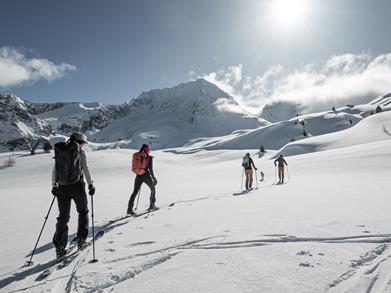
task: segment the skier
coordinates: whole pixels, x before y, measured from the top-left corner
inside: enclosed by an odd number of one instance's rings
[[[57,219],[56,230],[53,238],[53,242],[55,246],[57,258],[63,258],[66,254],[66,248],[68,237],[68,224],[70,216],[71,202],[72,198],[75,203],[78,214],[78,228],[77,232],[78,248],[83,249],[86,243],[86,239],[88,235],[88,204],[84,178],[88,182],[89,195],[93,196],[95,192],[95,188],[93,184],[87,162],[86,153],[82,148],[87,142],[85,135],[78,133],[73,133],[66,143],[62,142],[55,144],[55,165],[52,174],[52,194],[57,197],[59,211],[59,215]]]
[[[133,192],[129,200],[128,204],[127,215],[134,215],[133,207],[134,205],[134,201],[143,183],[147,184],[151,191],[150,196],[150,201],[149,210],[157,209],[155,205],[156,200],[155,195],[155,187],[157,183],[157,180],[154,175],[153,168],[153,158],[150,154],[150,148],[148,144],[143,144],[139,151],[133,154],[132,170],[136,175]]]
[[[274,162],[275,167],[277,162],[278,162],[278,172],[279,182],[276,184],[280,184],[284,183],[284,163],[287,167],[288,165],[284,158],[283,157],[282,153]]]
[[[253,161],[249,153],[245,153],[247,154],[243,157],[242,166],[243,166],[246,178],[245,187],[246,187],[246,191],[248,191],[252,190],[253,176],[253,167],[256,172],[257,168],[255,166]]]

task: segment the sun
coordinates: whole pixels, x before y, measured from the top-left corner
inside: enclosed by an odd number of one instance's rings
[[[270,17],[273,25],[277,25],[286,27],[290,27],[299,25],[303,23],[306,18],[308,11],[308,0],[272,0],[272,3],[270,5]]]

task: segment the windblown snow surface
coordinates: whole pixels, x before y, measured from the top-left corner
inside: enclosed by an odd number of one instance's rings
[[[325,144],[321,151],[288,157],[287,184],[275,185],[274,152],[268,152],[260,159],[254,150],[228,150],[200,151],[189,154],[180,154],[180,150],[154,151],[157,180],[157,204],[161,210],[136,218],[123,218],[133,185],[134,175],[129,172],[132,150],[109,150],[88,152],[89,164],[97,190],[94,198],[96,231],[104,230],[106,234],[96,242],[97,263],[89,263],[92,257],[91,246],[82,252],[65,268],[55,269],[50,276],[42,280],[36,279],[41,272],[52,265],[55,254],[51,241],[58,209],[54,206],[44,231],[32,267],[22,267],[33,247],[52,199],[50,192],[50,176],[53,163],[52,154],[38,154],[30,157],[24,153],[15,153],[16,165],[0,170],[1,231],[0,236],[0,292],[265,292],[391,292],[391,223],[390,204],[391,184],[389,178],[391,162],[391,141],[382,137],[378,140],[371,138],[373,129],[383,130],[385,113],[366,118],[350,129],[360,129],[361,141],[348,146],[342,142],[352,139],[345,135],[337,138],[345,148],[329,148]],[[246,151],[252,154],[257,167],[265,172],[265,181],[255,184],[260,188],[250,193],[232,196],[241,189],[241,158]],[[145,210],[148,204],[148,189],[143,185],[138,211]],[[72,205],[70,238],[75,236],[77,222],[77,213]],[[0,160],[6,160],[10,154],[3,153]]]

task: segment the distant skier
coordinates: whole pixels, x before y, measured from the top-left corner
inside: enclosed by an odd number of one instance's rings
[[[245,153],[247,154],[243,157],[242,164],[243,168],[244,168],[246,179],[245,183],[246,191],[248,191],[252,190],[253,176],[253,167],[255,171],[257,170],[251,157],[249,153]]]
[[[139,151],[133,154],[132,166],[132,170],[136,175],[133,192],[128,203],[128,207],[127,212],[128,215],[134,215],[133,207],[134,205],[134,201],[143,183],[147,184],[151,191],[150,196],[150,201],[149,210],[153,210],[156,209],[155,202],[156,202],[155,193],[155,185],[157,184],[157,180],[154,175],[153,168],[153,158],[150,154],[150,148],[148,144],[143,144]]]
[[[287,167],[288,165],[284,158],[283,159],[283,155],[280,155],[274,162],[275,167],[277,162],[278,162],[278,172],[279,182],[276,184],[280,184],[284,183],[284,163]]]
[[[57,219],[56,229],[53,240],[56,250],[57,257],[60,258],[66,255],[66,248],[68,237],[68,224],[70,216],[71,201],[74,200],[78,214],[78,225],[77,236],[79,249],[83,249],[88,235],[88,206],[87,195],[85,189],[84,176],[88,184],[89,194],[94,196],[95,190],[87,163],[86,153],[82,148],[87,142],[85,135],[78,133],[73,133],[68,141],[55,144],[55,165],[52,174],[52,194],[57,197],[59,211],[59,215]]]

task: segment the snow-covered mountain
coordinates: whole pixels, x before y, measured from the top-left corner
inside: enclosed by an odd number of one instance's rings
[[[0,95],[0,151],[17,150],[23,150],[30,149],[33,144],[40,138],[48,136],[51,132],[51,128],[49,124],[33,115],[30,110],[31,105],[15,95]]]
[[[144,92],[137,98],[121,105],[105,105],[98,103],[64,102],[50,103],[31,103],[13,95],[0,95],[0,151],[17,150],[26,150],[39,140],[52,139],[57,136],[68,136],[75,131],[85,133],[91,142],[90,149],[121,148],[137,148],[144,142],[152,143],[155,149],[190,146],[194,149],[235,149],[258,148],[262,145],[268,149],[278,149],[290,142],[343,130],[353,126],[362,119],[380,110],[391,110],[391,94],[377,97],[368,104],[347,106],[329,111],[296,116],[301,110],[297,105],[288,103],[277,103],[265,108],[262,115],[274,121],[284,117],[296,117],[272,123],[240,110],[240,107],[232,97],[213,84],[203,79],[199,79],[170,88],[160,89]]]
[[[203,79],[181,84],[172,88],[158,89],[145,92],[129,103],[129,114],[125,117],[115,121],[107,127],[91,136],[93,141],[100,142],[115,141],[129,139],[129,147],[137,147],[142,143],[148,141],[153,143],[154,148],[161,148],[182,146],[191,140],[200,139],[206,137],[225,135],[239,129],[250,129],[270,124],[268,122],[245,112],[237,112],[238,105],[234,99],[215,85]]]

